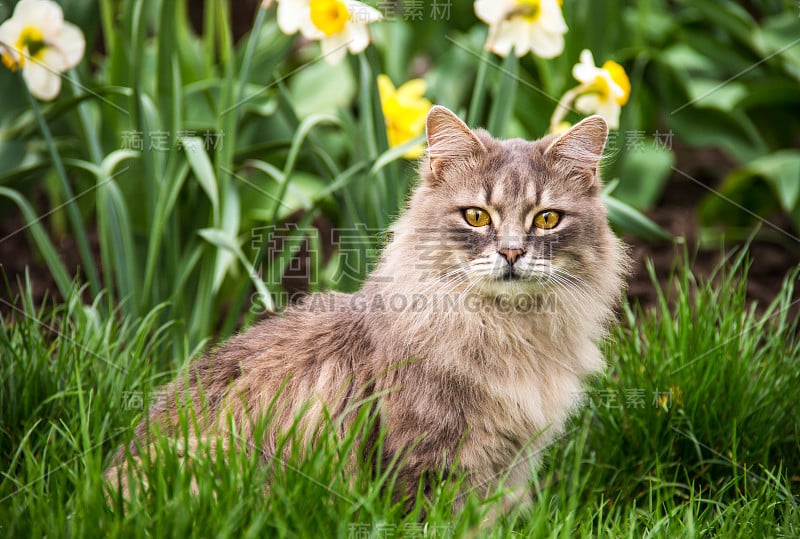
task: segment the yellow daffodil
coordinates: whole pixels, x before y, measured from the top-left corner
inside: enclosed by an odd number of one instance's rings
[[[432,103],[422,95],[426,92],[426,82],[421,79],[412,79],[396,89],[388,76],[381,74],[377,79],[382,109],[386,126],[389,145],[393,147],[408,141],[424,132],[427,114],[432,107]],[[413,159],[423,156],[424,150],[421,144],[407,151],[402,157]]]
[[[564,35],[568,29],[561,10],[561,0],[475,0],[474,7],[476,15],[490,26],[489,35],[486,45],[487,49],[505,58],[513,49],[516,56],[522,56],[531,51],[536,55],[543,58],[552,58],[561,54],[564,48]]]
[[[30,93],[41,100],[53,100],[58,94],[61,87],[61,73],[77,65],[83,56],[85,49],[85,39],[82,32],[77,26],[64,21],[62,8],[52,0],[22,0],[16,5],[12,17],[0,25],[0,58],[5,66],[13,71],[22,70],[22,74]]]
[[[585,114],[598,114],[604,117],[612,129],[618,128],[621,109],[628,101],[631,88],[629,79],[623,67],[614,61],[606,61],[601,68],[596,66],[591,51],[584,49],[580,55],[580,62],[573,67],[573,75],[584,87],[575,101],[575,108]]]
[[[354,0],[279,0],[277,16],[278,25],[282,32],[290,35],[300,31],[305,38],[320,41],[323,55],[328,63],[337,64],[344,58],[347,50],[354,54],[361,52],[368,46],[370,40],[367,25],[383,18],[379,11],[361,2]]]

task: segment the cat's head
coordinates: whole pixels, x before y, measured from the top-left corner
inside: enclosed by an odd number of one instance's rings
[[[436,105],[427,117],[428,156],[421,163],[422,183],[415,192],[402,226],[406,234],[411,233],[417,250],[416,266],[429,269],[431,278],[466,283],[477,293],[492,295],[562,285],[566,287],[598,282],[596,277],[605,274],[615,282],[604,282],[618,294],[623,264],[618,242],[608,227],[604,205],[600,199],[600,179],[597,171],[608,133],[606,122],[599,115],[585,119],[563,134],[531,142],[519,139],[497,140],[484,131],[470,129],[448,109]]]

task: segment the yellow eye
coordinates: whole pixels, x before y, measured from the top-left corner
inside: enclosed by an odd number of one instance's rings
[[[471,207],[464,210],[464,217],[468,224],[474,227],[482,227],[488,225],[490,221],[490,217],[487,211],[475,207]]]
[[[539,213],[534,218],[533,224],[538,228],[543,229],[553,229],[560,221],[561,215],[558,211],[548,210]]]

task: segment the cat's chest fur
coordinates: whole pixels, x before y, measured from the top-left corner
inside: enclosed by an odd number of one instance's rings
[[[469,467],[507,464],[526,448],[535,451],[561,431],[570,413],[581,400],[581,377],[599,368],[603,365],[596,347],[589,337],[566,333],[558,319],[545,316],[520,316],[485,315],[431,319],[424,333],[404,336],[409,346],[403,353],[416,358],[429,384],[436,386],[435,404],[429,405],[420,395],[414,396],[421,415],[432,415],[423,425],[435,425],[442,417],[442,409],[447,408],[450,422],[463,424],[461,458]],[[414,385],[413,378],[400,383]]]
[[[477,332],[478,338],[461,344],[465,350],[471,350],[474,360],[472,365],[480,383],[484,386],[486,398],[495,400],[505,413],[496,418],[498,427],[507,431],[512,431],[524,439],[544,431],[560,431],[566,418],[580,398],[582,369],[577,366],[591,359],[578,356],[597,355],[596,348],[587,338],[566,335],[551,317],[524,317],[510,318],[496,317],[495,319],[480,321],[482,332]]]

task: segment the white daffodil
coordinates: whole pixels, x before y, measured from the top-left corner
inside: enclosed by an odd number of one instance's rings
[[[531,51],[536,55],[543,58],[552,58],[562,54],[564,47],[564,35],[568,29],[561,11],[561,0],[475,0],[474,7],[476,15],[490,26],[489,35],[486,45],[487,49],[503,57],[507,56],[513,48],[515,54],[520,57]]]
[[[43,100],[51,100],[58,95],[61,85],[61,73],[77,65],[83,56],[85,49],[85,39],[83,33],[77,26],[64,21],[62,8],[52,0],[22,0],[16,6],[11,18],[0,25],[0,57],[4,65],[13,71],[20,69],[30,92],[36,97]]]
[[[383,18],[379,11],[361,2],[354,0],[279,0],[277,17],[278,24],[282,32],[290,35],[300,31],[306,39],[320,40],[322,52],[327,62],[334,64],[341,62],[347,50],[354,54],[361,52],[367,47],[370,41],[367,25]]]
[[[585,114],[599,114],[605,118],[612,130],[618,128],[621,107],[626,104],[629,98],[631,88],[629,79],[623,67],[614,61],[606,61],[601,68],[596,66],[591,51],[584,49],[580,55],[580,62],[573,67],[573,76],[581,83],[579,95],[575,101],[575,108]]]
[[[606,61],[601,68],[596,66],[591,51],[583,50],[580,55],[580,62],[573,67],[573,76],[579,81],[579,85],[565,92],[555,109],[550,121],[550,133],[558,133],[564,120],[573,102],[576,109],[585,114],[598,114],[604,117],[610,129],[618,129],[621,109],[629,100],[631,88],[630,81],[623,67],[614,61]]]

